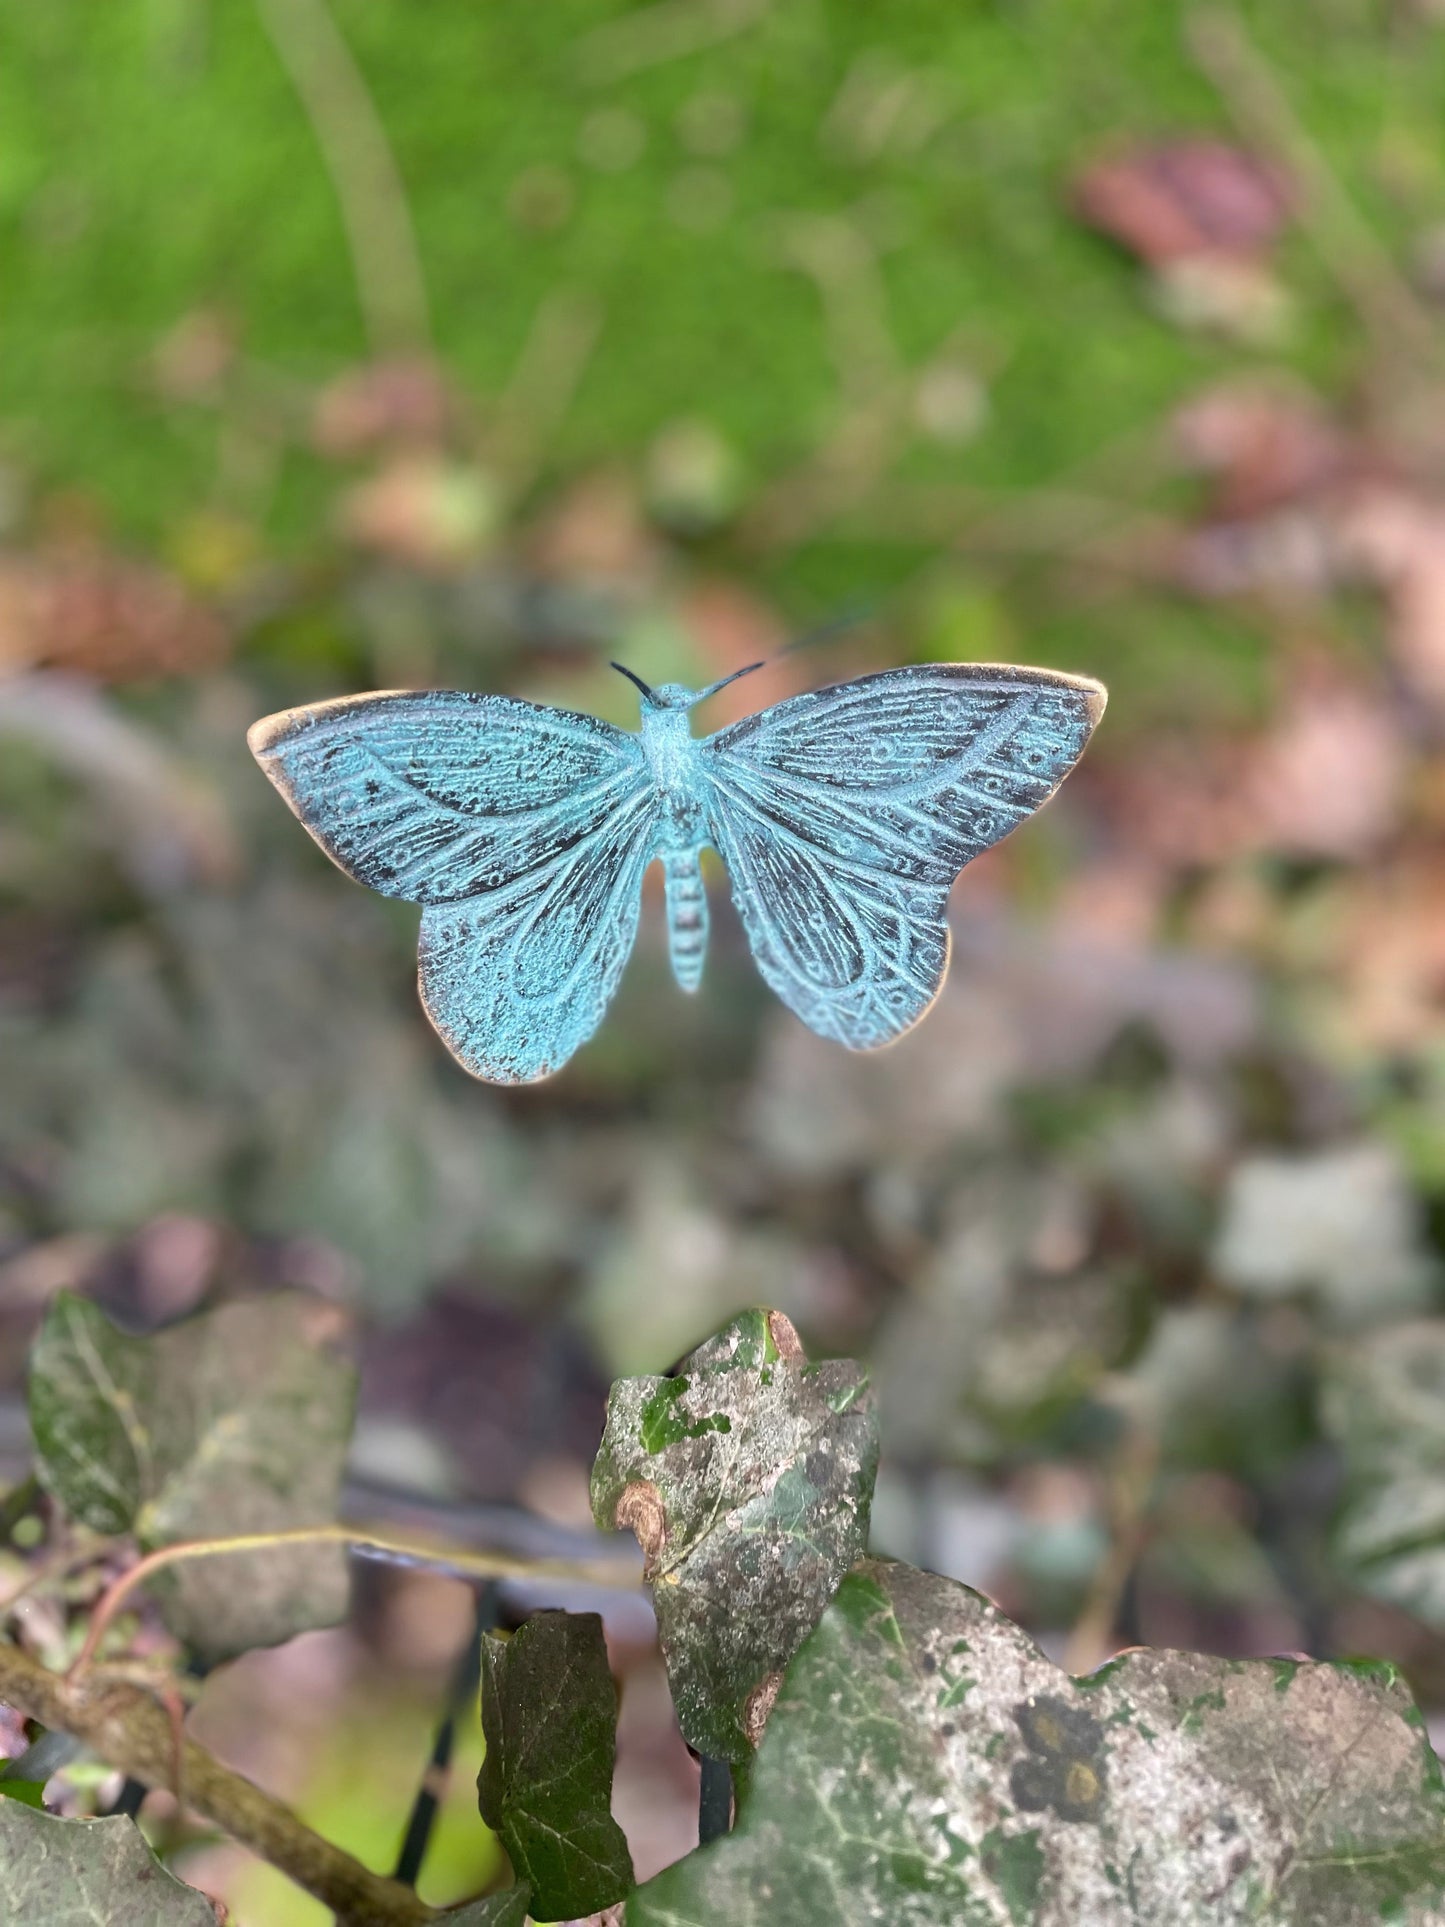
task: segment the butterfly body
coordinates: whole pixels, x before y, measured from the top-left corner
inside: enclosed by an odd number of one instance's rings
[[[705,693],[672,684],[654,690],[643,706],[640,734],[642,749],[658,795],[660,809],[652,854],[662,857],[671,968],[680,988],[691,995],[701,986],[709,929],[707,902],[701,867],[701,851],[710,840],[707,777],[699,752],[701,746],[692,729],[690,711]]]
[[[720,853],[759,970],[786,1004],[819,1034],[861,1051],[888,1043],[920,1020],[940,988],[948,963],[947,895],[958,870],[1044,802],[1075,762],[1105,705],[1102,687],[1085,679],[1007,666],[938,664],[887,671],[789,699],[705,738],[693,735],[690,712],[712,690],[643,686],[641,730],[627,733],[592,717],[464,691],[386,692],[285,712],[256,724],[248,736],[254,753],[309,831],[344,870],[377,890],[421,904],[421,998],[437,1029],[468,1070],[495,1083],[528,1082],[556,1071],[600,1023],[636,939],[643,872],[662,860],[672,973],[686,992],[699,987],[709,916],[699,857],[708,845]]]

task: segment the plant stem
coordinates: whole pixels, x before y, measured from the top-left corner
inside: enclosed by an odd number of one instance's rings
[[[725,1761],[702,1756],[699,1801],[699,1846],[704,1845],[730,1832],[732,1815],[732,1782],[730,1765]]]
[[[108,1811],[110,1815],[125,1815],[135,1819],[139,1813],[149,1789],[143,1781],[127,1775],[115,1800]]]
[[[385,129],[359,64],[323,0],[257,0],[262,24],[308,115],[337,196],[352,255],[359,295],[374,354],[426,351],[430,337],[429,311],[424,277],[406,190]]]
[[[283,1803],[228,1768],[187,1737],[181,1744],[179,1760],[187,1805],[272,1864],[331,1909],[347,1927],[415,1927],[436,1917],[412,1892],[376,1874],[305,1826]],[[145,1689],[102,1676],[72,1680],[52,1672],[14,1646],[0,1643],[0,1699],[32,1718],[81,1740],[107,1764],[149,1787],[172,1786],[178,1761],[171,1718]]]
[[[83,1644],[69,1674],[77,1683],[94,1660],[106,1631],[131,1591],[168,1565],[195,1559],[327,1543],[340,1544],[378,1557],[471,1580],[525,1579],[532,1581],[551,1579],[629,1589],[637,1584],[636,1574],[614,1561],[559,1560],[510,1554],[462,1551],[436,1546],[424,1540],[380,1537],[362,1528],[338,1524],[183,1542],[159,1548],[143,1557],[111,1585],[94,1608]]]
[[[430,1757],[414,1800],[392,1878],[413,1889],[419,1876],[429,1839],[449,1777],[457,1719],[480,1685],[480,1648],[482,1637],[497,1623],[499,1599],[495,1581],[477,1588],[473,1628],[455,1667],[444,1711],[435,1735]]]

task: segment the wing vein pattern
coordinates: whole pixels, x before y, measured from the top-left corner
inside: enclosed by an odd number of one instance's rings
[[[1103,690],[1092,682],[1044,672],[980,665],[932,665],[885,672],[790,699],[717,733],[701,746],[709,780],[711,837],[727,867],[736,904],[760,970],[774,991],[810,1028],[853,1049],[872,1049],[893,1041],[923,1017],[941,986],[948,963],[947,896],[958,871],[1044,803],[1077,759],[1104,705]]]
[[[252,731],[252,747],[307,829],[339,866],[371,889],[423,905],[419,958],[421,999],[437,1031],[466,1068],[489,1081],[514,1084],[548,1076],[594,1033],[615,991],[637,933],[642,875],[652,855],[658,816],[657,794],[637,738],[596,719],[500,697],[445,692],[385,693],[287,712]]]

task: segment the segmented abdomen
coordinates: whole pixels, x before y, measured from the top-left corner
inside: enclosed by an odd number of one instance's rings
[[[697,991],[702,977],[708,937],[708,908],[697,848],[667,853],[664,858],[665,886],[671,962],[675,979],[682,990],[691,993]]]

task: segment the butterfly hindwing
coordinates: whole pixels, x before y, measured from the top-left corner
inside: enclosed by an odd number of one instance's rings
[[[256,724],[247,736],[253,752],[306,828],[341,868],[379,893],[422,904],[454,901],[503,887],[572,847],[650,783],[637,738],[595,718],[492,695],[433,691],[377,693],[284,712]]]
[[[905,1032],[925,1013],[942,984],[948,961],[947,895],[958,870],[1044,803],[1078,758],[1105,704],[1099,684],[1048,672],[981,665],[929,665],[888,671],[790,699],[721,731],[701,746],[710,781],[711,835],[729,870],[733,895],[760,970],[774,990],[809,1027],[854,1049],[877,1048]]]
[[[495,1083],[529,1082],[551,1075],[595,1032],[619,983],[635,939],[640,912],[642,875],[650,858],[656,804],[651,790],[638,792],[576,844],[498,890],[459,903],[431,905],[423,911],[420,945],[420,990],[428,1016],[450,1049],[473,1074]]]
[[[397,692],[350,698],[268,718],[250,731],[251,748],[304,825],[339,866],[380,893],[424,905],[419,958],[422,1001],[443,1040],[470,1072],[497,1084],[531,1081],[554,1072],[597,1027],[620,978],[637,932],[642,874],[651,854],[658,798],[637,739],[600,720],[500,697],[451,692]]]

